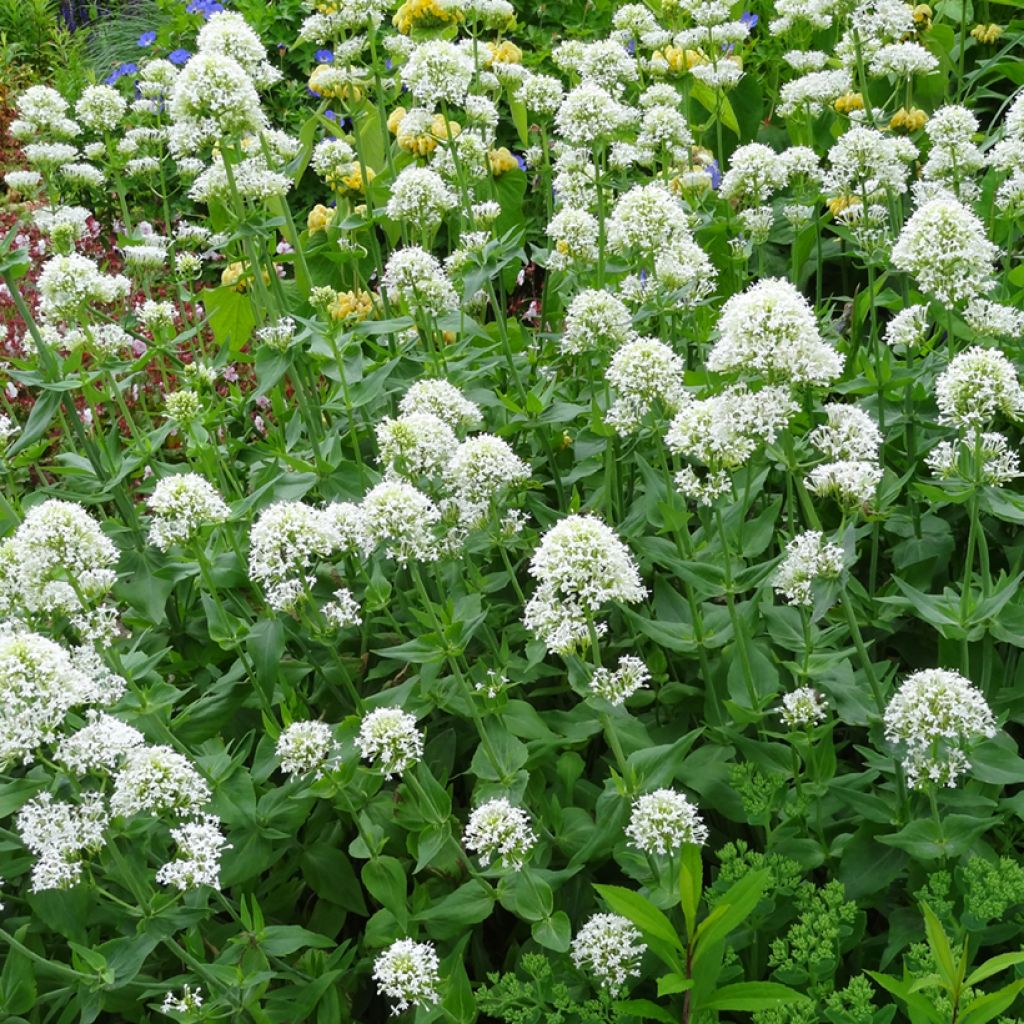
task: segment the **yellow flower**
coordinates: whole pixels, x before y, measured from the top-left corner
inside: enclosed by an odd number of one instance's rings
[[[922,30],[927,30],[931,27],[933,11],[931,7],[927,4],[917,4],[913,9],[913,19],[916,25]]]
[[[827,204],[829,210],[834,217],[843,211],[853,206],[860,204],[860,199],[854,196],[840,196],[829,200]]]
[[[361,169],[359,163],[355,162],[351,165],[350,171],[341,178],[341,184],[350,191],[362,194],[364,191],[364,176],[367,184],[373,180],[375,176],[374,170],[370,167],[366,166]]]
[[[518,64],[522,62],[523,53],[519,46],[508,40],[498,43],[492,42],[485,44],[489,55],[488,63],[511,64]]]
[[[392,22],[399,32],[406,35],[414,28],[432,28],[463,20],[463,13],[456,8],[443,6],[435,0],[407,0],[399,8],[393,17]]]
[[[507,147],[499,147],[501,148],[489,150],[488,159],[492,173],[496,177],[516,168],[519,166],[517,161]]]
[[[373,313],[375,306],[375,296],[370,292],[360,289],[343,292],[339,292],[328,307],[328,313],[334,321],[360,321],[365,319]]]
[[[837,113],[849,113],[853,111],[864,109],[864,102],[861,93],[849,92],[836,99],[833,105],[833,107]]]
[[[334,217],[335,211],[328,207],[318,203],[309,213],[307,219],[307,227],[310,235],[326,230],[332,222]]]
[[[990,45],[994,43],[999,39],[1003,32],[1003,28],[997,24],[993,23],[988,25],[978,24],[971,31],[971,36],[984,45]]]
[[[349,81],[345,72],[328,64],[320,64],[312,72],[308,81],[309,89],[320,96],[325,98],[350,99],[357,102],[362,99],[364,89],[359,85]]]
[[[400,126],[405,117],[407,112],[405,106],[399,106],[387,117],[387,128],[392,135],[397,135]]]
[[[915,132],[923,128],[928,120],[927,114],[918,108],[904,108],[897,110],[890,120],[889,125],[890,129],[897,131]]]
[[[667,71],[674,75],[679,75],[699,64],[707,63],[707,59],[701,50],[685,49],[672,45],[666,45],[663,49],[654,51],[651,62],[656,66],[663,62],[667,67]]]
[[[221,285],[227,287],[233,287],[239,292],[247,291],[251,275],[249,265],[239,261],[229,264],[223,271],[221,277]],[[270,278],[269,273],[265,268],[262,272],[262,277],[265,284],[269,284]]]

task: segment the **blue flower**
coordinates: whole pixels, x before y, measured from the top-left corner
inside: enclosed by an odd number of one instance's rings
[[[317,62],[321,64],[328,64],[333,63],[334,57],[333,51],[329,49],[320,49],[315,52],[314,57]]]
[[[137,41],[137,46],[142,47],[150,47],[155,41],[157,36],[156,32],[151,30],[141,34]]]
[[[717,160],[713,160],[705,169],[711,179],[711,185],[713,190],[718,190],[722,179],[720,168]]]
[[[120,78],[134,75],[138,70],[138,66],[132,62],[128,62],[122,64],[118,67],[105,79],[105,83],[109,85],[115,84]]]
[[[216,0],[192,0],[185,9],[189,13],[197,13],[208,19],[213,14],[224,12],[224,6]]]
[[[192,55],[191,52],[183,48],[177,48],[169,53],[167,59],[173,64],[180,66],[186,64]]]
[[[523,156],[515,152],[514,156],[520,168],[523,172],[527,172],[527,165],[525,160]]]
[[[752,31],[757,25],[759,21],[759,15],[749,12],[744,12],[741,16],[739,20]]]

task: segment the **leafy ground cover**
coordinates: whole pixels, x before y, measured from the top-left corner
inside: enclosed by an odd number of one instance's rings
[[[1018,97],[1021,26],[1009,4],[791,1],[732,7],[720,0],[516,9],[504,0],[282,0],[276,3],[153,0],[90,13],[73,36],[39,2],[30,44],[12,19],[0,44],[6,86],[0,309],[2,371],[0,541],[0,1006],[9,1021],[295,1021],[616,1022],[803,1024],[1013,1024],[1024,1018],[1022,650],[1024,646],[1020,218],[1024,205],[1024,99]]]

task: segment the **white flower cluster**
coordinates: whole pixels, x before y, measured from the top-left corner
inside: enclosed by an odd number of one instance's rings
[[[630,820],[625,830],[626,835],[636,848],[648,854],[672,854],[684,845],[703,845],[707,840],[709,833],[696,807],[682,794],[674,790],[665,788],[637,797],[632,806]]]
[[[415,717],[397,708],[381,707],[367,713],[361,721],[356,743],[362,757],[372,763],[388,779],[395,775],[400,775],[415,762],[421,759],[423,752],[423,737],[417,727]]]
[[[785,694],[782,699],[782,708],[779,713],[785,725],[791,729],[803,729],[812,728],[827,718],[827,703],[823,695],[815,689],[804,686]]]
[[[171,835],[178,847],[177,856],[158,870],[156,880],[162,884],[171,885],[181,890],[202,886],[220,888],[220,863],[223,852],[231,846],[225,839],[221,831],[219,819],[211,815],[185,822],[171,831]]]
[[[942,423],[965,428],[978,428],[986,426],[1000,414],[1014,421],[1024,416],[1024,390],[1021,386],[1015,367],[1000,350],[975,346],[955,356],[936,381],[935,395]]]
[[[216,490],[206,479],[193,472],[166,477],[158,482],[148,502],[154,516],[150,526],[149,542],[165,552],[174,544],[186,544],[193,540],[203,527],[225,522],[230,514],[228,507]]]
[[[581,927],[572,942],[572,960],[577,967],[589,971],[614,996],[618,995],[630,979],[640,975],[640,962],[647,948],[638,929],[624,917],[614,914],[595,914]]]
[[[796,536],[786,545],[786,555],[776,572],[772,585],[792,604],[808,606],[814,603],[813,585],[817,580],[837,578],[843,569],[843,551],[838,545],[826,541],[821,531],[810,530]]]
[[[482,867],[487,867],[492,861],[498,861],[503,869],[518,870],[522,868],[537,838],[530,825],[529,818],[525,811],[511,804],[507,798],[497,798],[488,801],[476,808],[470,815],[463,837],[463,841],[467,849],[478,855]]]
[[[283,730],[278,739],[275,752],[280,762],[282,771],[293,777],[311,776],[315,779],[321,778],[335,766],[340,753],[331,725],[320,721],[301,721],[292,723]]]
[[[913,673],[903,682],[885,710],[884,721],[886,739],[905,748],[903,764],[911,788],[924,788],[930,785],[955,787],[959,779],[970,770],[969,752],[971,745],[983,738],[995,736],[997,731],[993,714],[983,696],[971,682],[954,670],[930,669]]]
[[[619,658],[617,669],[613,672],[603,667],[595,668],[590,683],[590,689],[597,695],[615,705],[622,705],[628,698],[647,685],[651,677],[650,671],[642,659],[632,655],[625,655]]]
[[[660,340],[648,337],[639,337],[622,345],[614,354],[605,375],[608,382],[615,390],[616,398],[605,414],[605,421],[624,436],[638,429],[657,402],[669,413],[675,413],[689,398],[684,383],[685,366],[681,357]]]
[[[392,1013],[398,1014],[412,1006],[425,1007],[439,1000],[440,963],[433,945],[429,943],[418,943],[409,939],[402,939],[394,942],[375,959],[372,978],[377,982],[378,992],[392,1001]]]

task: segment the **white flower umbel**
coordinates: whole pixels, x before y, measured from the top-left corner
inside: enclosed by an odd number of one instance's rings
[[[883,337],[886,343],[891,346],[902,345],[909,349],[918,347],[925,341],[929,330],[928,307],[924,305],[910,305],[901,310],[885,325]]]
[[[867,460],[837,460],[814,467],[808,476],[806,486],[811,493],[834,498],[838,503],[852,507],[870,507],[874,501],[883,473],[881,466],[875,462]]]
[[[934,475],[940,479],[958,478],[974,481],[979,479],[990,486],[1001,486],[1022,475],[1019,454],[1011,448],[1009,439],[999,432],[981,432],[980,439],[976,429],[971,428],[965,431],[962,439],[941,442],[928,453],[925,460]]]
[[[210,788],[193,766],[184,756],[167,746],[147,746],[133,749],[126,753],[123,766],[115,776],[110,802],[111,813],[125,818],[144,811],[154,815],[168,813],[184,817],[196,814],[210,798]]]
[[[37,284],[40,302],[40,309],[44,317],[55,319],[74,319],[84,314],[90,305],[111,303],[128,296],[131,284],[123,275],[109,275],[102,272],[94,261],[77,253],[54,256],[45,263],[40,273]]]
[[[380,461],[389,477],[400,476],[414,479],[420,476],[432,476],[442,473],[459,445],[453,429],[446,422],[430,412],[414,412],[394,418],[386,417],[378,423],[375,429],[380,455]]]
[[[618,995],[626,985],[630,978],[639,977],[641,960],[647,949],[640,932],[630,921],[618,914],[595,914],[581,927],[572,942],[572,960],[576,966],[594,975],[600,985],[614,996]]]
[[[383,545],[386,555],[404,565],[411,561],[430,561],[439,557],[439,548],[432,529],[440,516],[438,508],[429,497],[410,484],[396,480],[386,480],[367,492],[361,504],[361,509],[369,548]]]
[[[814,600],[812,585],[816,580],[837,578],[843,568],[843,550],[836,544],[827,542],[820,531],[810,530],[795,537],[787,544],[785,557],[776,572],[772,586],[792,604],[810,606]]]
[[[530,471],[525,462],[517,456],[504,440],[492,434],[480,434],[461,443],[453,454],[445,470],[445,480],[460,511],[459,520],[468,525],[475,525],[485,518],[490,508],[507,491],[524,483],[529,479]]]
[[[936,381],[935,395],[940,414],[940,422],[962,428],[986,426],[1000,414],[1014,421],[1024,416],[1024,394],[1014,364],[999,350],[975,346],[954,357]]]
[[[456,196],[436,171],[411,165],[400,172],[391,187],[391,195],[385,207],[385,214],[395,220],[411,224],[417,232],[429,231],[439,226],[446,214],[455,208],[458,201]]]
[[[891,700],[884,714],[885,738],[905,748],[903,764],[911,788],[923,788],[930,784],[955,787],[959,779],[970,770],[969,751],[972,745],[983,738],[995,736],[997,731],[993,714],[981,692],[958,672],[944,669],[930,669],[913,673],[905,680]]]
[[[411,53],[401,72],[402,82],[422,105],[432,106],[444,102],[450,105],[460,105],[464,101],[474,73],[474,65],[471,55],[453,43],[438,38],[419,44]]]
[[[107,85],[93,85],[85,88],[76,105],[75,113],[80,121],[87,127],[99,133],[109,133],[117,129],[127,109],[127,102],[117,90]]]
[[[55,752],[55,760],[79,775],[98,770],[110,772],[117,768],[128,751],[144,745],[146,740],[140,731],[109,714],[91,709],[87,713],[87,724],[72,734],[62,739]]]
[[[440,962],[432,943],[418,943],[409,939],[402,939],[394,942],[375,959],[372,976],[377,983],[379,993],[391,1001],[393,1014],[398,1014],[412,1006],[425,1007],[438,1001],[440,980]]]
[[[808,434],[808,441],[828,458],[834,460],[849,459],[874,461],[878,459],[883,439],[881,433],[874,420],[865,412],[853,404],[827,403],[823,408],[828,422],[817,427]]]
[[[825,720],[827,713],[827,703],[823,695],[811,687],[801,687],[784,695],[779,713],[785,725],[792,729],[810,728]]]
[[[318,779],[335,767],[340,752],[331,725],[320,721],[293,722],[283,730],[278,739],[275,752],[280,762],[281,770],[294,778],[308,776]]]
[[[592,692],[615,705],[622,705],[625,701],[649,682],[651,677],[650,671],[641,659],[632,655],[623,655],[619,660],[617,669],[613,672],[603,667],[595,668],[590,683]]]
[[[167,992],[162,1003],[160,1012],[164,1014],[188,1014],[198,1011],[203,1005],[202,989],[198,987],[194,988],[188,985],[183,985],[180,995],[176,995],[173,991]]]
[[[634,846],[643,852],[651,854],[672,854],[685,844],[702,845],[706,842],[709,833],[698,812],[698,808],[682,794],[672,789],[661,789],[640,796],[633,802],[630,820],[625,830],[626,835]]]
[[[363,622],[360,606],[349,589],[344,587],[335,590],[332,600],[324,604],[321,610],[324,617],[334,628],[341,629],[350,626],[359,625]]]
[[[478,855],[481,866],[486,867],[493,861],[497,861],[505,869],[517,870],[522,868],[537,838],[530,825],[530,820],[525,811],[513,805],[505,798],[497,798],[488,801],[475,809],[470,815],[463,837],[463,842],[467,849]]]
[[[792,284],[782,279],[767,279],[758,282],[744,292],[729,299],[723,308],[718,325],[719,337],[707,360],[708,369],[717,372],[741,371],[761,375],[770,381],[794,385],[811,384],[826,386],[842,373],[843,360],[838,352],[823,340],[811,306]]]
[[[388,259],[382,283],[384,289],[393,301],[405,304],[413,314],[422,313],[435,316],[458,309],[458,298],[450,281],[436,259],[419,246],[408,246],[394,252]]]
[[[273,84],[282,77],[281,71],[267,60],[266,50],[259,36],[242,15],[232,12],[223,11],[209,17],[197,35],[196,42],[199,55],[218,54],[232,58],[242,67],[257,87],[263,88]]]
[[[605,291],[588,289],[580,292],[575,296],[568,307],[561,344],[563,352],[576,354],[601,348],[614,348],[624,344],[634,337],[631,313],[621,300]]]
[[[38,859],[32,870],[31,891],[36,892],[70,887],[80,880],[82,869],[82,857],[103,847],[106,842],[105,830],[109,817],[101,795],[96,793],[84,795],[80,804],[54,800],[53,794],[46,792],[23,805],[17,815],[16,823],[22,842]]]
[[[362,757],[371,762],[388,780],[395,775],[400,775],[423,756],[423,737],[416,725],[416,717],[397,708],[377,708],[363,716],[355,743]]]
[[[947,306],[969,301],[990,290],[993,284],[993,263],[999,251],[988,239],[981,221],[974,213],[951,196],[934,198],[917,209],[904,226],[892,251],[892,263],[898,269],[909,273],[923,290],[930,293]]]
[[[626,343],[616,351],[606,372],[606,380],[616,391],[616,398],[606,413],[605,420],[621,434],[626,435],[638,429],[645,417],[655,404],[660,402],[667,412],[674,413],[689,398],[684,386],[685,366],[683,359],[662,342],[654,338],[642,337]]]
[[[204,816],[171,829],[171,834],[178,847],[175,858],[161,867],[156,874],[157,882],[183,890],[204,886],[220,889],[220,861],[224,850],[230,847],[221,831],[219,818],[211,815]]]
[[[166,552],[174,543],[189,543],[203,527],[225,522],[229,515],[229,508],[214,487],[203,477],[193,472],[163,478],[157,484],[147,504],[154,514],[149,533],[150,543]]]
[[[440,379],[424,379],[412,384],[399,403],[399,409],[402,414],[422,412],[431,413],[444,421],[456,431],[479,423],[483,417],[479,406],[465,398],[461,391],[447,381]]]

